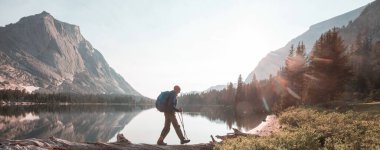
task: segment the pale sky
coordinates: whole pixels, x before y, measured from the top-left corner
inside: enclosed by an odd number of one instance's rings
[[[269,52],[284,46],[289,41],[304,32],[312,25],[360,7],[374,0],[319,0],[315,1],[305,0],[6,0],[0,0],[0,26],[16,22],[22,17],[41,13],[44,9],[57,19],[72,24],[80,26],[81,32],[86,39],[103,54],[109,64],[131,84],[140,93],[151,98],[156,98],[161,91],[170,90],[176,83],[182,87],[182,92],[202,91],[212,86],[229,82],[236,82],[238,75],[242,73],[243,79],[252,71],[260,60]]]

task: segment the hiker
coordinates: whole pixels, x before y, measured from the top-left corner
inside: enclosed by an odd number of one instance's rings
[[[171,125],[172,123],[176,133],[180,140],[180,143],[183,144],[190,142],[190,140],[189,139],[185,139],[184,135],[183,135],[175,115],[175,112],[182,112],[182,108],[176,109],[177,100],[176,96],[180,93],[181,89],[180,88],[177,84],[172,91],[162,92],[158,98],[157,99],[156,106],[159,111],[164,112],[165,120],[164,128],[163,129],[159,138],[157,142],[157,145],[167,145],[164,141],[165,137],[166,137],[170,130],[170,123]],[[162,101],[164,108],[159,108],[158,104],[161,100]]]

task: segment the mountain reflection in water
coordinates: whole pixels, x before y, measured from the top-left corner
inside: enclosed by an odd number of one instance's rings
[[[2,106],[0,112],[0,138],[7,139],[45,138],[52,136],[73,141],[106,141],[112,137],[126,125],[130,120],[144,109],[149,108],[145,106],[136,106],[122,105],[116,106],[94,105],[58,105],[54,106],[40,105],[34,105],[30,106]]]

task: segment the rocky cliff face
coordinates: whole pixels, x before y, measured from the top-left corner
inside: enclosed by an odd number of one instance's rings
[[[16,88],[23,89],[38,88],[37,92],[64,92],[87,93],[111,93],[140,95],[137,91],[132,88],[125,80],[110,67],[100,52],[94,48],[81,34],[78,26],[62,22],[57,20],[47,12],[43,12],[39,14],[22,18],[16,24],[10,24],[0,28],[0,88]]]
[[[285,59],[292,44],[296,46],[299,42],[303,41],[305,45],[307,52],[310,52],[314,43],[320,36],[323,33],[334,27],[340,27],[345,26],[351,21],[355,20],[360,14],[363,11],[364,7],[362,7],[357,9],[336,17],[330,19],[316,24],[311,26],[308,31],[293,39],[283,47],[277,50],[271,52],[261,60],[254,70],[249,74],[245,81],[247,83],[251,82],[254,74],[256,74],[256,78],[259,80],[269,78],[270,75],[276,75],[277,71],[284,65]]]

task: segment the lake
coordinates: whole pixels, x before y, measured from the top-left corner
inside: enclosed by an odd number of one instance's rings
[[[140,143],[155,144],[160,134],[164,124],[164,117],[163,113],[159,112],[152,106],[114,105],[56,105],[52,106],[44,105],[30,105],[26,106],[0,106],[0,139],[7,139],[45,138],[52,136],[72,141],[103,142],[111,142],[116,141],[116,134],[123,133],[125,137],[134,143]],[[186,132],[191,144],[200,143],[207,143],[211,140],[210,135],[224,135],[232,132],[231,128],[237,128],[245,132],[249,131],[259,125],[266,116],[265,114],[253,114],[237,115],[231,110],[221,107],[211,107],[206,110],[199,110],[192,108],[184,108],[183,118]],[[179,140],[175,133],[174,129],[172,126],[170,132],[164,141],[170,144],[179,144]]]

